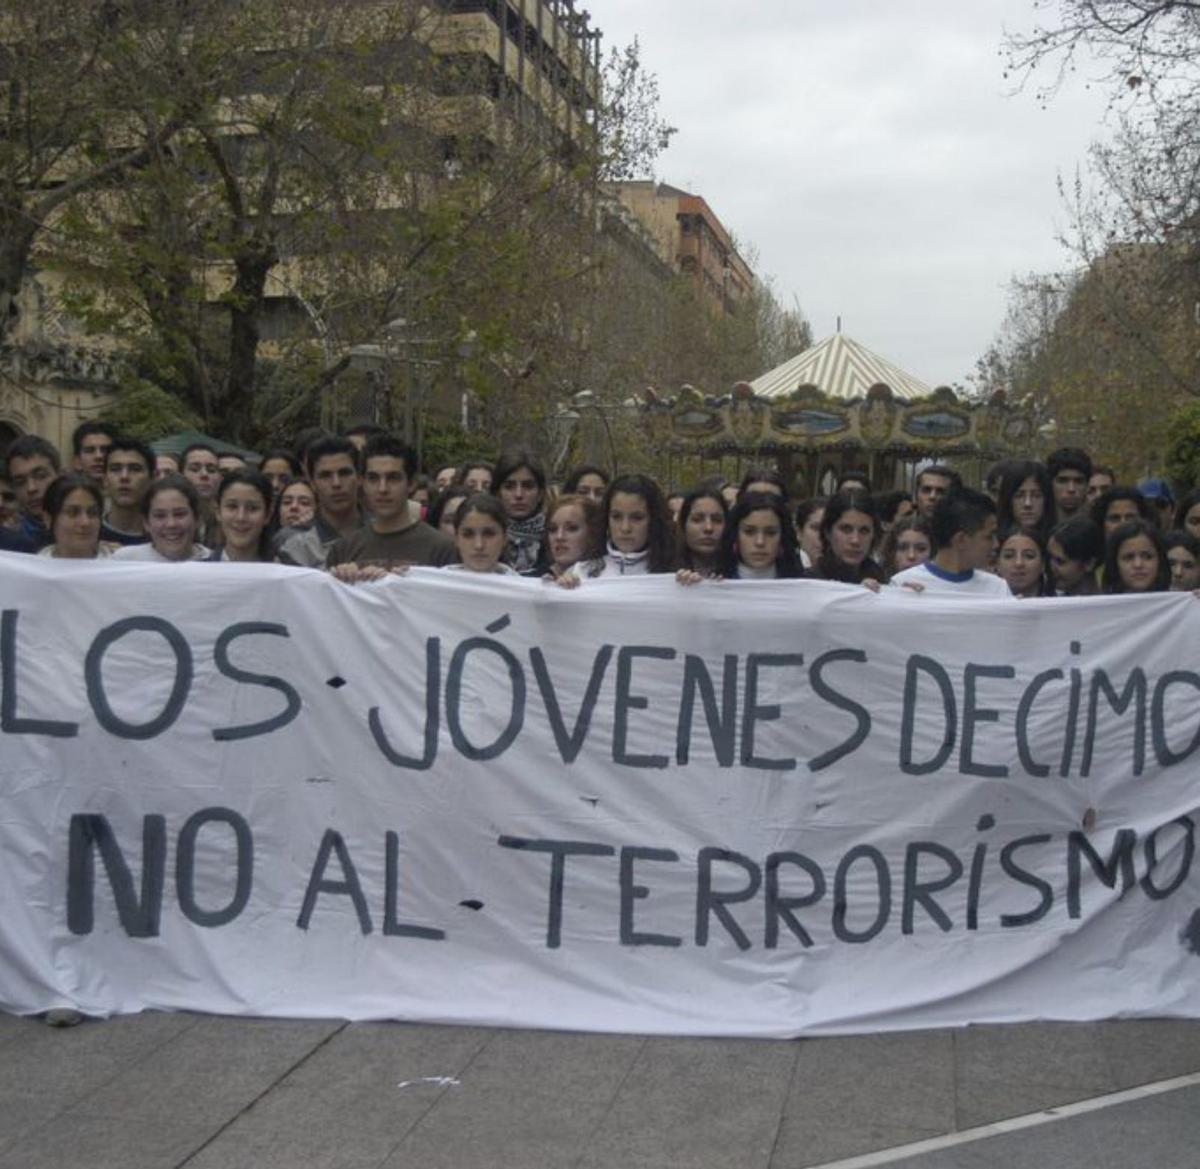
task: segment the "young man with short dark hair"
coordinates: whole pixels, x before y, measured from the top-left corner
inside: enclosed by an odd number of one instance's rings
[[[428,525],[409,506],[409,492],[415,473],[415,458],[411,448],[393,436],[386,434],[369,437],[364,452],[363,497],[370,519],[366,525],[339,539],[328,552],[327,565],[341,580],[358,580],[362,568],[391,568],[414,565],[438,566],[453,563],[457,558],[454,542],[444,533]]]
[[[43,502],[46,491],[60,473],[61,461],[57,449],[45,439],[39,436],[28,434],[20,437],[10,445],[7,456],[8,476],[16,496],[21,515],[21,531],[38,550],[50,543],[52,538],[46,524]]]
[[[0,460],[0,529],[8,528],[16,531],[20,521],[16,495],[8,478],[7,468],[2,457]]]
[[[957,472],[947,466],[935,464],[920,471],[917,476],[914,487],[914,502],[917,513],[926,519],[930,519],[938,502],[952,490],[961,487],[961,477]]]
[[[383,427],[377,424],[364,422],[355,425],[344,431],[343,437],[351,441],[361,455],[367,443],[371,438],[380,435],[385,435],[389,432]]]
[[[871,492],[869,473],[863,469],[849,469],[842,472],[838,477],[835,487],[835,494],[845,491],[855,490],[867,493]]]
[[[985,570],[995,550],[997,519],[995,502],[984,493],[967,487],[959,487],[938,501],[931,519],[931,530],[936,551],[930,560],[895,574],[889,583],[898,586],[915,586],[917,590],[1013,599],[1006,581]]]
[[[140,505],[142,495],[151,481],[155,464],[155,457],[150,447],[141,440],[125,436],[116,436],[108,450],[105,465],[103,484],[108,505],[101,529],[101,540],[126,545],[143,544],[149,542]]]
[[[21,519],[17,503],[17,496],[8,478],[7,467],[0,458],[0,551],[32,553],[36,551],[35,544],[22,532]]]
[[[317,499],[317,514],[312,525],[305,528],[284,528],[277,538],[278,557],[281,562],[306,567],[325,568],[330,549],[336,541],[361,527],[363,516],[359,506],[360,467],[358,450],[348,438],[327,436],[314,442],[306,451],[306,465]]]
[[[464,464],[458,471],[455,478],[455,483],[464,486],[471,492],[490,492],[493,484],[493,466],[488,463],[477,461],[472,461]]]
[[[1087,501],[1089,505],[1093,504],[1103,493],[1116,485],[1116,479],[1115,472],[1112,468],[1093,464],[1092,470],[1088,480],[1087,491]]]
[[[196,541],[211,547],[219,546],[223,542],[216,510],[216,500],[221,478],[217,454],[213,446],[205,442],[196,442],[185,447],[180,458],[180,472],[194,487],[201,502],[196,531]]]
[[[103,479],[106,454],[117,434],[116,428],[109,423],[94,419],[80,423],[75,429],[72,436],[73,458],[73,469],[99,482]]]
[[[217,454],[213,447],[206,443],[192,443],[184,449],[180,458],[180,472],[193,484],[203,504],[208,505],[215,499],[220,482],[220,469]]]
[[[1054,451],[1047,459],[1047,470],[1052,483],[1055,509],[1058,522],[1082,513],[1088,494],[1088,482],[1093,470],[1090,456],[1080,448],[1064,447]]]

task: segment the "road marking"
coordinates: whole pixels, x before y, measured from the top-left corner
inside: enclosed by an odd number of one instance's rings
[[[895,1163],[901,1160],[1028,1129],[1189,1087],[1200,1085],[1200,1071],[1128,1089],[1029,1114],[1010,1118],[965,1130],[852,1157],[810,1166],[809,1169],[870,1169]]]

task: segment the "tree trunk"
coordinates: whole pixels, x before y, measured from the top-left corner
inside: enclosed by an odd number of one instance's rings
[[[230,310],[229,358],[226,378],[217,412],[223,419],[228,438],[240,443],[252,437],[253,407],[261,318],[266,280],[279,258],[275,243],[261,232],[255,231],[245,237],[234,258],[236,277],[228,298]]]
[[[0,218],[0,343],[10,340],[19,322],[18,298],[25,277],[29,269],[29,258],[37,231],[36,225],[18,211],[9,213]]]

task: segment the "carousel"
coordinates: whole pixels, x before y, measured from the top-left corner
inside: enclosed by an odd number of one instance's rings
[[[667,453],[672,479],[695,479],[711,473],[735,477],[752,465],[773,464],[804,493],[827,493],[844,470],[866,469],[875,490],[910,487],[916,469],[931,462],[948,462],[969,480],[978,482],[989,464],[1032,446],[1036,438],[1031,416],[1007,403],[1002,390],[983,401],[966,401],[947,386],[931,388],[845,334],[837,333],[751,382],[739,382],[730,393],[715,397],[685,385],[674,398],[650,397],[643,409],[657,445]]]

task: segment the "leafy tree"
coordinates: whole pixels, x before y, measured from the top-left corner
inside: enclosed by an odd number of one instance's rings
[[[185,96],[191,117],[169,142],[154,135],[162,96],[152,77],[136,110],[141,132],[157,144],[142,166],[127,171],[105,191],[105,199],[75,209],[56,257],[92,327],[123,335],[209,426],[242,440],[252,437],[261,345],[268,301],[288,290],[289,268],[302,269],[306,257],[317,256],[326,281],[334,274],[328,260],[338,251],[366,251],[374,240],[371,218],[410,183],[414,160],[404,119],[413,113],[414,70],[409,67],[390,80],[395,60],[421,57],[416,45],[421,11],[415,3],[370,10],[351,0],[312,6],[273,1],[198,0],[190,8],[191,23],[162,82]]]
[[[152,77],[161,71],[163,51],[176,33],[172,26],[179,3],[163,2],[152,21],[165,35],[146,35],[148,7],[142,4],[97,3],[93,0],[40,0],[33,4],[4,0],[0,4],[0,341],[8,337],[18,325],[20,288],[34,270],[37,249],[64,213],[144,162],[174,135],[188,114],[181,95],[167,88],[157,92],[155,130],[148,136],[135,131],[136,110],[128,84],[132,77]]]
[[[178,397],[145,380],[134,378],[123,384],[114,403],[100,414],[101,419],[114,425],[121,433],[151,441],[176,431],[201,429],[201,420],[187,409]]]
[[[979,363],[974,381],[982,395],[1003,387],[1013,402],[1030,411],[1048,446],[1081,445],[1117,468],[1126,479],[1162,469],[1171,413],[1192,397],[1188,382],[1179,377],[1179,370],[1197,371],[1194,324],[1188,302],[1171,289],[1178,270],[1165,248],[1126,247],[1075,273],[1044,276],[1033,275],[1012,282],[1008,313],[1001,333]]]
[[[1009,70],[1024,81],[1042,78],[1041,95],[1048,100],[1069,75],[1086,68],[1110,94],[1111,135],[1092,146],[1090,173],[1064,191],[1072,219],[1065,240],[1083,266],[1097,271],[1089,296],[1102,304],[1105,349],[1126,348],[1125,364],[1140,363],[1148,382],[1170,399],[1200,393],[1194,343],[1184,343],[1179,335],[1200,296],[1200,8],[1190,0],[1058,0],[1058,4],[1038,6],[1049,18],[1029,32],[1008,37]]]
[[[1181,491],[1190,490],[1200,484],[1200,402],[1190,402],[1171,417],[1168,429],[1168,445],[1166,467],[1168,473]]]
[[[677,129],[664,121],[659,112],[659,92],[657,78],[646,70],[642,62],[639,41],[635,38],[628,46],[612,48],[606,60],[602,80],[603,99],[596,114],[596,143],[600,155],[596,169],[598,181],[610,182],[639,178],[651,172],[656,159],[668,146]]]

